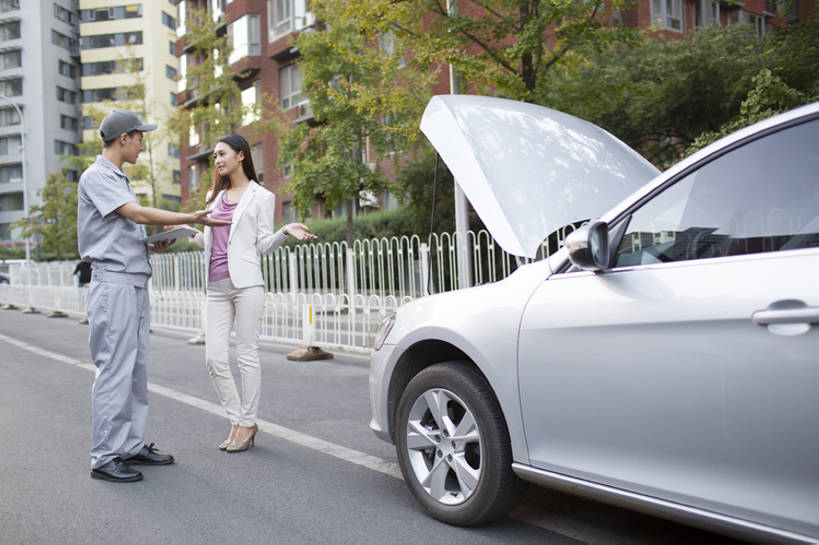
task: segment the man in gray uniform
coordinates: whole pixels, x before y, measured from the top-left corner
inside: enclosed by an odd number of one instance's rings
[[[124,162],[135,163],[142,149],[143,132],[156,129],[156,124],[143,124],[136,115],[128,111],[114,111],[103,118],[100,128],[105,150],[82,175],[78,185],[78,242],[81,258],[92,263],[92,277],[86,306],[90,328],[89,344],[93,362],[97,369],[92,392],[92,420],[91,477],[118,482],[130,482],[142,479],[142,473],[131,468],[131,464],[169,464],[175,462],[173,456],[160,454],[153,446],[144,444],[144,433],[148,408],[146,363],[149,340],[149,302],[147,284],[151,274],[144,224],[173,225],[189,222],[211,225],[226,225],[221,221],[211,220],[205,210],[189,214],[177,213],[141,206],[121,167]],[[152,250],[164,251],[170,242],[156,244]]]

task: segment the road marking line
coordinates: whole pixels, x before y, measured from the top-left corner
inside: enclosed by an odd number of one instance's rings
[[[259,430],[270,435],[398,479],[403,479],[398,464],[273,423],[263,420],[257,420]],[[541,510],[527,505],[521,505],[511,514],[512,518],[554,533],[581,540],[590,544],[636,544],[641,542],[596,527],[565,518],[556,514],[548,514]],[[159,385],[149,382],[147,387],[151,392],[218,416],[224,417],[224,410],[220,405]],[[25,342],[0,334],[1,340],[25,350],[53,360],[75,366],[91,372],[97,372],[95,366],[70,357],[37,347]]]
[[[346,447],[264,420],[256,420],[260,430],[268,434],[311,449],[396,478],[401,479],[401,474],[398,464]],[[152,392],[218,416],[224,417],[224,410],[220,405],[150,382],[147,389]],[[32,345],[0,334],[0,339],[15,346],[50,359],[76,366],[92,372],[97,372],[94,365],[47,350]]]

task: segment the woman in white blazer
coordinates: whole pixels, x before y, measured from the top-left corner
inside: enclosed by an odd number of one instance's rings
[[[298,223],[287,224],[277,232],[273,231],[275,196],[259,184],[254,168],[248,143],[242,136],[234,134],[221,138],[214,148],[215,167],[218,172],[214,186],[208,194],[206,208],[211,210],[211,217],[232,222],[224,227],[208,227],[193,240],[205,249],[207,299],[206,322],[206,364],[219,399],[231,423],[229,436],[218,448],[232,453],[246,450],[255,443],[256,421],[260,392],[260,366],[258,350],[258,339],[265,301],[265,288],[258,254],[272,252],[282,244],[288,235],[302,241],[316,238],[305,225]],[[237,362],[241,377],[241,394],[237,387],[228,362],[229,337],[235,319]]]

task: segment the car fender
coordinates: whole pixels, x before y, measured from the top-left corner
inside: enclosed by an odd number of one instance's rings
[[[436,362],[434,356],[429,364],[450,359],[469,359],[483,375],[496,395],[508,428],[514,460],[521,463],[528,463],[518,392],[517,367],[518,330],[523,309],[531,294],[549,275],[548,262],[542,261],[522,267],[505,279],[496,283],[419,299],[399,308],[395,325],[388,337],[388,344],[394,344],[385,367],[382,386],[389,392],[394,380],[401,380],[401,366],[408,365],[407,355],[421,345],[440,346],[433,343],[445,343],[448,347]],[[390,427],[394,423],[390,414]]]

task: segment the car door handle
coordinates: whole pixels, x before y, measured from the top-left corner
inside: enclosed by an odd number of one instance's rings
[[[808,307],[804,302],[797,300],[783,300],[772,303],[765,309],[757,311],[752,314],[752,319],[755,324],[762,326],[766,326],[778,324],[819,324],[819,307]]]

